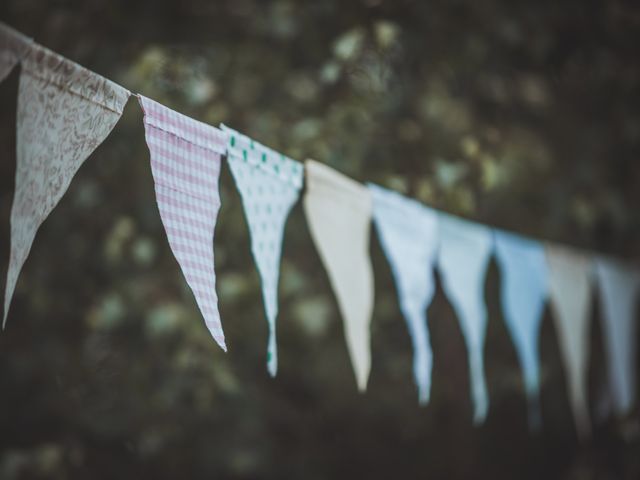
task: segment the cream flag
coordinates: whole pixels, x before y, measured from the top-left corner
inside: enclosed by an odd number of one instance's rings
[[[587,373],[589,354],[589,336],[592,307],[592,261],[590,257],[567,247],[547,243],[546,250],[549,272],[549,295],[561,352],[564,362],[569,384],[569,395],[578,434],[582,440],[591,434],[587,396]]]
[[[471,379],[471,389],[474,405],[474,424],[481,424],[487,416],[489,403],[484,370],[483,352],[486,334],[487,314],[484,296],[484,285],[486,273],[492,249],[492,232],[488,227],[445,214],[441,214],[439,219],[440,237],[438,264],[442,279],[443,288],[456,313],[466,342]]]
[[[33,45],[23,62],[19,85],[17,116],[17,159],[15,191],[11,214],[11,236],[10,259],[5,292],[4,325],[18,276],[32,246],[37,230],[63,196],[76,172],[86,159],[109,134],[119,119],[130,93],[124,88],[40,46]]]
[[[600,296],[602,328],[609,380],[609,389],[616,414],[623,416],[629,413],[633,405],[636,394],[637,372],[637,340],[638,336],[637,315],[637,304],[640,291],[640,271],[636,268],[629,267],[614,259],[601,257],[596,260],[596,271]]]
[[[304,208],[312,237],[333,287],[344,322],[346,340],[356,377],[358,388],[362,391],[366,390],[371,364],[370,341],[370,325],[374,298],[372,269],[369,256],[370,229],[372,213],[372,198],[367,188],[329,167],[314,161],[308,160],[305,165],[307,186],[304,202]]]
[[[0,83],[9,75],[13,69],[24,57],[27,53],[32,42],[32,40],[0,21]]]

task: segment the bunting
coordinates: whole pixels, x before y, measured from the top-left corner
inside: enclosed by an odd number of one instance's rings
[[[418,390],[419,402],[423,405],[429,402],[431,383],[432,355],[426,313],[435,292],[435,283],[433,271],[438,242],[437,213],[417,202],[375,185],[368,185],[373,197],[373,216],[383,250],[390,264],[399,297],[399,303],[412,339],[414,354],[413,367],[414,377]]]
[[[540,427],[539,391],[540,387],[539,372],[539,353],[538,344],[544,307],[548,294],[548,287],[547,283],[548,273],[544,249],[541,243],[502,231],[494,230],[496,257],[501,275],[501,303],[505,321],[515,347],[524,376],[524,383],[529,405],[529,423],[531,428],[536,429]]]
[[[440,242],[438,264],[444,291],[451,303],[458,318],[468,351],[471,380],[471,389],[474,406],[474,424],[481,424],[485,419],[488,411],[489,401],[484,370],[483,352],[486,334],[487,314],[484,296],[484,283],[492,247],[492,231],[487,227],[442,213],[439,220],[440,230]]]
[[[227,349],[218,310],[218,300],[215,288],[215,280],[213,242],[215,226],[220,205],[218,186],[222,155],[226,148],[226,134],[216,128],[194,120],[142,96],[138,96],[143,110],[146,141],[149,149],[157,203],[169,244],[202,313],[207,327],[215,340],[223,350]]]
[[[307,188],[303,203],[312,238],[327,271],[344,321],[346,339],[359,390],[366,390],[371,364],[370,341],[370,325],[374,298],[372,269],[369,256],[370,226],[372,214],[372,203],[371,196],[367,188],[325,165],[309,160],[305,163],[306,169]]]
[[[252,253],[261,279],[264,304],[269,327],[267,366],[270,375],[275,377],[277,370],[276,318],[278,313],[278,280],[284,229],[289,212],[297,201],[302,187],[304,170],[302,164],[276,152],[227,127],[221,126],[228,135],[227,160],[241,197],[251,237]]]
[[[229,166],[241,197],[251,239],[252,253],[261,281],[264,306],[269,328],[267,367],[273,377],[278,370],[276,323],[278,312],[278,284],[284,232],[288,216],[300,196],[305,171],[307,185],[303,205],[312,238],[328,274],[344,324],[346,342],[360,392],[366,390],[371,366],[370,327],[374,298],[373,273],[369,256],[370,224],[373,219],[394,280],[414,350],[413,373],[421,405],[430,401],[432,356],[426,313],[435,292],[433,266],[438,267],[444,292],[455,311],[467,346],[475,424],[485,421],[489,405],[483,358],[487,321],[484,288],[487,267],[494,248],[500,272],[502,310],[523,371],[531,427],[540,426],[540,374],[538,345],[543,311],[549,298],[568,381],[568,390],[578,435],[585,439],[590,433],[587,385],[593,282],[598,284],[610,392],[617,415],[626,415],[635,403],[637,384],[637,335],[636,310],[640,286],[640,272],[608,257],[592,257],[566,247],[541,243],[438,212],[377,185],[364,186],[320,163],[308,160],[304,166],[227,127],[220,130],[180,114],[138,94],[144,114],[144,126],[159,213],[171,248],[213,338],[226,351],[216,292],[213,241],[220,201],[218,186],[222,155],[227,155]],[[130,91],[50,51],[0,21],[0,82],[21,62],[17,115],[17,167],[10,225],[10,255],[5,292],[3,329],[18,278],[39,228],[64,195],[78,169],[111,132],[121,116]]]
[[[548,244],[545,249],[549,270],[549,294],[561,352],[568,378],[570,399],[578,434],[583,440],[590,435],[590,424],[587,400],[587,374],[589,350],[589,336],[592,301],[592,260],[587,256],[562,246]]]
[[[601,318],[609,381],[609,388],[616,414],[622,416],[628,414],[634,404],[636,393],[637,371],[637,335],[638,337],[636,310],[640,288],[640,272],[610,258],[600,257],[595,262],[602,311]]]
[[[6,284],[3,326],[4,327],[17,279],[30,250],[39,227],[58,203],[68,188],[74,175],[89,155],[98,147],[111,131],[119,119],[130,93],[122,87],[40,46],[33,45],[23,61],[19,85],[17,115],[17,162],[14,199],[11,212],[11,237],[10,258]]]

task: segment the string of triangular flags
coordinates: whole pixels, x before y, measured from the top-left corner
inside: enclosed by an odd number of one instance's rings
[[[222,157],[225,156],[242,200],[250,235],[252,252],[261,280],[264,306],[269,328],[267,367],[271,376],[277,373],[276,321],[278,313],[278,277],[284,230],[288,215],[304,190],[303,206],[312,237],[336,295],[358,388],[365,391],[371,366],[370,331],[374,299],[374,279],[369,253],[370,231],[373,222],[392,271],[401,308],[414,348],[413,370],[420,404],[429,403],[433,360],[426,314],[435,292],[434,270],[438,269],[445,294],[455,310],[467,347],[475,423],[483,423],[489,407],[483,356],[488,317],[483,291],[488,264],[494,254],[501,274],[501,305],[522,368],[532,428],[540,425],[540,383],[538,342],[545,303],[550,302],[568,378],[570,400],[579,434],[585,438],[590,432],[587,398],[587,372],[592,295],[597,286],[603,308],[602,323],[611,399],[618,415],[628,414],[636,399],[637,298],[640,287],[640,270],[616,260],[526,238],[442,213],[380,186],[360,184],[324,164],[309,160],[301,164],[224,125],[218,128],[199,122],[136,93],[144,115],[144,125],[159,212],[171,248],[215,342],[227,350],[216,296],[213,243],[216,220],[221,205],[218,188]],[[0,23],[0,82],[20,63],[21,67],[17,108],[16,182],[10,221],[10,257],[5,290],[4,328],[15,286],[39,227],[63,196],[80,166],[114,129],[131,94],[128,90],[35,43],[12,28]]]

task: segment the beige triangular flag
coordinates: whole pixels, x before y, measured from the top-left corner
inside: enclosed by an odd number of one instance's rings
[[[372,201],[370,193],[367,188],[331,168],[309,159],[306,163],[306,193],[304,199],[304,208],[312,237],[324,265],[337,298],[339,308],[343,318],[347,345],[354,369],[359,390],[366,390],[371,364],[370,341],[370,325],[374,297],[372,269],[369,254],[369,246],[372,212]]]
[[[87,158],[109,134],[119,119],[130,93],[120,86],[40,46],[34,45],[23,61],[19,85],[17,116],[17,161],[14,199],[11,212],[11,238],[10,259],[5,292],[4,325],[18,276],[32,246],[37,230],[63,196],[76,172]]]
[[[600,297],[602,330],[610,388],[610,393],[615,413],[620,416],[626,416],[633,407],[636,395],[637,371],[637,343],[638,339],[637,308],[638,297],[640,293],[640,270],[621,261],[606,257],[598,257],[596,261],[596,275],[598,282]]]
[[[546,250],[549,272],[549,293],[552,311],[554,317],[559,344],[566,370],[570,400],[579,436],[583,439],[589,436],[591,431],[589,415],[587,387],[588,373],[590,324],[592,309],[592,289],[593,284],[592,259],[588,256],[566,247],[547,244]]]

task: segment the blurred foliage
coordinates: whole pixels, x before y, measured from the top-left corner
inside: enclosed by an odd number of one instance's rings
[[[492,264],[486,290],[490,319],[485,356],[492,408],[485,426],[472,428],[466,351],[455,316],[440,289],[428,313],[434,352],[432,401],[420,409],[412,382],[410,340],[399,311],[389,270],[375,237],[371,245],[376,278],[372,374],[368,394],[357,394],[334,298],[309,236],[300,206],[293,211],[286,230],[280,296],[278,378],[269,379],[265,366],[267,327],[241,203],[226,168],[221,176],[222,207],[215,245],[221,313],[230,349],[226,356],[211,340],[168,247],[155,203],[139,108],[132,99],[115,131],[80,170],[67,195],[41,230],[21,278],[6,330],[0,337],[0,478],[136,478],[483,478],[640,479],[640,426],[637,410],[625,420],[608,418],[598,315],[593,318],[590,384],[595,437],[580,446],[572,424],[554,328],[547,311],[541,339],[543,378],[543,431],[529,434],[520,371],[498,307],[497,271]],[[294,1],[290,0],[72,1],[4,0],[0,5],[0,18],[54,50],[130,88],[204,122],[228,124],[297,159],[316,158],[362,181],[376,181],[449,212],[537,237],[634,258],[640,253],[639,181],[640,111],[640,6],[632,0],[507,1],[419,0]],[[0,272],[7,266],[9,221],[15,166],[15,102],[18,79],[17,71],[1,87]]]

